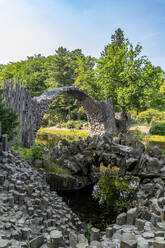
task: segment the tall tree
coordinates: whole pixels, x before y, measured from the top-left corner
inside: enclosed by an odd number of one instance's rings
[[[124,43],[125,40],[124,33],[119,27],[111,37],[111,41],[112,43],[116,43],[118,46],[118,48],[121,48],[121,44]]]
[[[154,67],[148,59],[144,56],[140,56],[143,47],[138,44],[134,48],[132,44],[126,39],[119,45],[118,41],[115,42],[117,36],[113,36],[113,42],[107,45],[103,55],[98,59],[97,63],[97,67],[98,81],[102,90],[105,101],[106,100],[112,99],[114,103],[118,110],[128,110],[135,109],[138,111],[142,110],[148,107],[153,107],[156,105],[156,101],[152,99],[160,100],[160,87],[162,83],[163,73],[160,67]]]

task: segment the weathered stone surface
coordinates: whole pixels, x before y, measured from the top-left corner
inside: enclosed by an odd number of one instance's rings
[[[143,238],[147,239],[151,239],[155,237],[153,236],[155,236],[153,232],[145,232],[142,234]]]
[[[73,248],[75,248],[78,242],[78,238],[76,233],[72,232],[70,232],[69,237],[70,246]]]
[[[165,240],[159,239],[158,239],[154,241],[154,248],[164,248],[165,246]]]
[[[111,238],[113,235],[113,228],[111,227],[107,227],[106,230],[106,236],[107,238]]]
[[[121,213],[121,214],[117,216],[116,223],[116,224],[121,225],[127,224],[126,223],[127,215],[126,213]]]
[[[100,239],[100,230],[96,228],[91,228],[90,236],[90,240],[93,241],[99,241]]]
[[[156,224],[158,229],[165,232],[165,222],[159,222],[157,223]]]
[[[9,240],[5,240],[0,238],[0,248],[8,248],[10,244]]]
[[[134,224],[135,224],[136,215],[137,213],[137,209],[136,208],[132,208],[128,210],[127,213],[127,224],[133,225]]]
[[[121,248],[137,248],[137,240],[135,235],[130,233],[125,233],[122,235],[121,242]]]
[[[44,242],[44,237],[43,236],[39,236],[35,238],[30,241],[30,247],[33,248],[40,248]]]
[[[135,223],[135,225],[138,229],[140,231],[144,230],[145,220],[140,219],[136,218]]]
[[[55,230],[51,232],[50,235],[51,247],[53,248],[57,248],[63,246],[64,244],[63,236],[61,231]]]
[[[139,239],[137,242],[137,248],[149,248],[149,242],[147,240],[143,239]]]

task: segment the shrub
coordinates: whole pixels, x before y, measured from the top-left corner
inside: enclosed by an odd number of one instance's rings
[[[70,120],[70,122],[69,120],[66,124],[66,128],[71,129],[71,128],[75,128],[75,121]]]
[[[99,204],[101,205],[105,205],[109,208],[108,209],[112,208],[115,212],[119,214],[121,212],[126,210],[131,207],[132,202],[135,196],[136,191],[138,183],[138,182],[137,178],[132,177],[128,175],[127,175],[123,178],[119,178],[118,172],[119,168],[115,167],[115,168],[102,171],[102,176],[101,176],[96,189],[93,195],[95,199],[99,200]]]
[[[149,124],[152,122],[160,120],[164,119],[163,118],[163,113],[155,109],[149,109],[147,110],[142,112],[137,116],[138,120],[139,120],[143,122],[147,122]]]
[[[165,121],[158,121],[160,122],[156,122],[152,127],[150,131],[151,134],[156,135],[165,135]]]
[[[44,152],[43,151],[43,146],[39,145],[34,145],[30,148],[20,147],[14,146],[13,149],[19,151],[21,155],[24,159],[43,159]]]

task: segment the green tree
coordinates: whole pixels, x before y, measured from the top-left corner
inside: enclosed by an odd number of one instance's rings
[[[0,89],[0,120],[2,127],[2,134],[7,134],[9,140],[12,140],[17,133],[16,128],[17,127],[19,123],[18,122],[18,117],[17,113],[10,108],[6,107],[6,106],[3,99],[3,91],[5,90]]]
[[[83,58],[81,57],[77,59],[77,68],[75,69],[76,75],[76,79],[74,85],[75,85],[84,90],[91,96],[92,96],[96,99],[101,99],[101,95],[99,91],[99,86],[97,83],[95,72],[95,70],[94,68],[96,63],[96,59],[91,57],[92,56],[84,56]]]
[[[139,111],[144,110],[150,107],[154,108],[157,104],[163,104],[164,100],[160,96],[160,88],[162,84],[163,72],[160,67],[156,67],[152,65],[150,61],[144,56],[140,56],[142,50],[142,46],[138,44],[134,47],[126,38],[124,41],[119,43],[118,40],[113,37],[113,42],[107,45],[103,55],[98,59],[97,64],[97,78],[99,83],[105,100],[113,100],[117,110],[134,110]]]
[[[48,76],[47,69],[45,65],[45,63],[47,59],[39,54],[40,55],[30,56],[32,57],[27,57],[27,60],[7,64],[7,65],[3,66],[0,72],[0,79],[1,85],[4,81],[8,80],[12,80],[19,83],[24,83],[24,86],[27,87],[33,97],[41,94],[42,93],[47,89],[46,80]]]
[[[77,61],[78,59],[84,57],[81,50],[80,49],[76,49],[72,51],[67,50],[66,48],[60,47],[56,50],[54,55],[49,57],[49,61],[47,62],[48,74],[47,84],[49,88],[63,87],[68,86],[72,86],[74,83],[76,79],[76,75]],[[77,112],[77,116],[79,116],[76,101],[74,98],[65,94],[65,95],[60,96],[57,100],[55,100],[51,107],[49,111],[49,116],[51,116],[55,115],[56,117],[55,119],[59,121],[65,121],[70,120],[75,116],[75,112]]]

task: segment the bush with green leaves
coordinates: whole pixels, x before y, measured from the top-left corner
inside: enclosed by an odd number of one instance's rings
[[[30,148],[20,147],[14,146],[13,149],[19,151],[21,155],[24,159],[43,159],[44,153],[43,148],[44,150],[44,146],[40,145],[36,145],[36,144],[34,145]]]
[[[137,187],[137,178],[132,177],[128,175],[123,178],[119,178],[118,172],[114,170],[105,170],[105,172],[103,172],[101,177],[97,185],[97,188],[93,195],[95,199],[97,199],[98,200],[100,205],[105,205],[108,209],[112,209],[116,214],[118,214],[123,211],[125,211],[131,207],[131,204],[135,196],[136,191]]]
[[[151,134],[154,135],[160,135],[164,136],[165,134],[165,120],[163,121],[161,121],[154,123],[150,131]]]
[[[18,120],[18,116],[17,112],[8,107],[7,108],[3,99],[3,94],[4,90],[2,89],[0,89],[0,120],[2,127],[2,134],[6,134],[8,135],[8,139],[11,140],[17,135],[17,128],[19,124]]]
[[[147,122],[149,124],[156,121],[162,120],[164,117],[163,113],[155,109],[148,109],[148,110],[141,112],[137,117],[139,121],[143,122]]]

